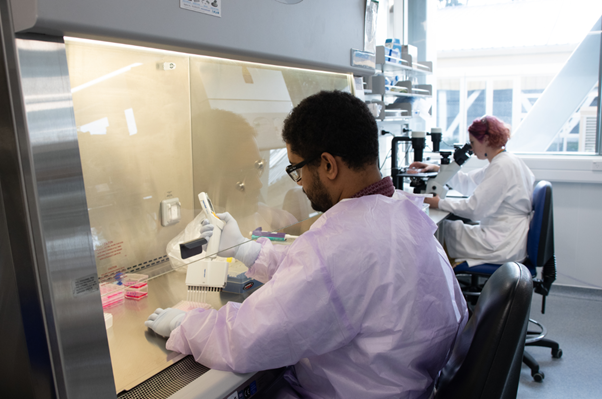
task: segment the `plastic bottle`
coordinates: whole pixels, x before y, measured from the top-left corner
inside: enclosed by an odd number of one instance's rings
[[[412,117],[410,120],[409,126],[412,131],[421,131],[423,132],[428,130],[427,127],[427,122],[423,115],[423,113],[419,110],[413,110],[412,113]]]

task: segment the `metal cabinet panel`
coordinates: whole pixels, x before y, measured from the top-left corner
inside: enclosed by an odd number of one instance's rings
[[[271,0],[237,0],[221,1],[221,18],[180,8],[180,1],[150,0],[36,0],[30,7],[16,6],[14,14],[16,30],[20,32],[33,32],[61,36],[73,36],[141,45],[211,55],[290,66],[299,66],[339,72],[354,72],[365,74],[366,70],[350,66],[350,48],[363,50],[365,0],[334,0],[326,1],[306,0],[293,5]],[[15,4],[23,0],[10,0]]]
[[[5,350],[19,352],[5,357],[4,361],[18,360],[13,369],[30,373],[22,378],[28,379],[33,397],[73,397],[104,398],[114,396],[115,392],[98,288],[71,98],[64,43],[58,38],[14,39],[8,1],[2,0],[0,4],[2,59],[0,86],[1,115],[0,122],[0,181],[2,192],[0,210],[7,216],[0,221],[0,228],[9,234],[0,234],[0,248],[3,253],[0,263],[0,288],[12,282],[12,286],[2,292],[9,296],[1,308],[0,321],[11,320],[11,329],[2,333],[17,333],[18,338],[5,343]],[[5,380],[6,375],[2,375],[3,394],[17,388],[25,398],[29,394],[20,379]],[[20,315],[14,314],[17,303]]]

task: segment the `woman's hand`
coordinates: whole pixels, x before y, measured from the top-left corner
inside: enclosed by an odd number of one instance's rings
[[[421,173],[438,172],[440,168],[439,165],[433,164],[429,164],[421,162],[413,162],[413,163],[409,165],[407,172],[407,173],[412,174],[417,173]]]
[[[438,209],[438,206],[440,199],[441,198],[436,195],[433,197],[425,197],[424,199],[424,203],[426,203],[430,205],[430,208],[434,209]]]

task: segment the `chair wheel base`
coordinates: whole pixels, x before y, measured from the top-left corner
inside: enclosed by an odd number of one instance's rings
[[[561,358],[563,353],[562,349],[558,348],[560,349],[552,349],[551,353],[553,358],[557,359]]]
[[[536,372],[532,373],[532,376],[535,382],[541,383],[545,377],[545,375],[542,370],[538,372]]]

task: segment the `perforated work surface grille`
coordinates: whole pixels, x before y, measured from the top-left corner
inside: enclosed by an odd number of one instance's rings
[[[154,376],[128,391],[118,395],[118,399],[163,399],[167,398],[209,370],[210,369],[197,363],[192,356],[188,356],[177,363],[160,372]]]

